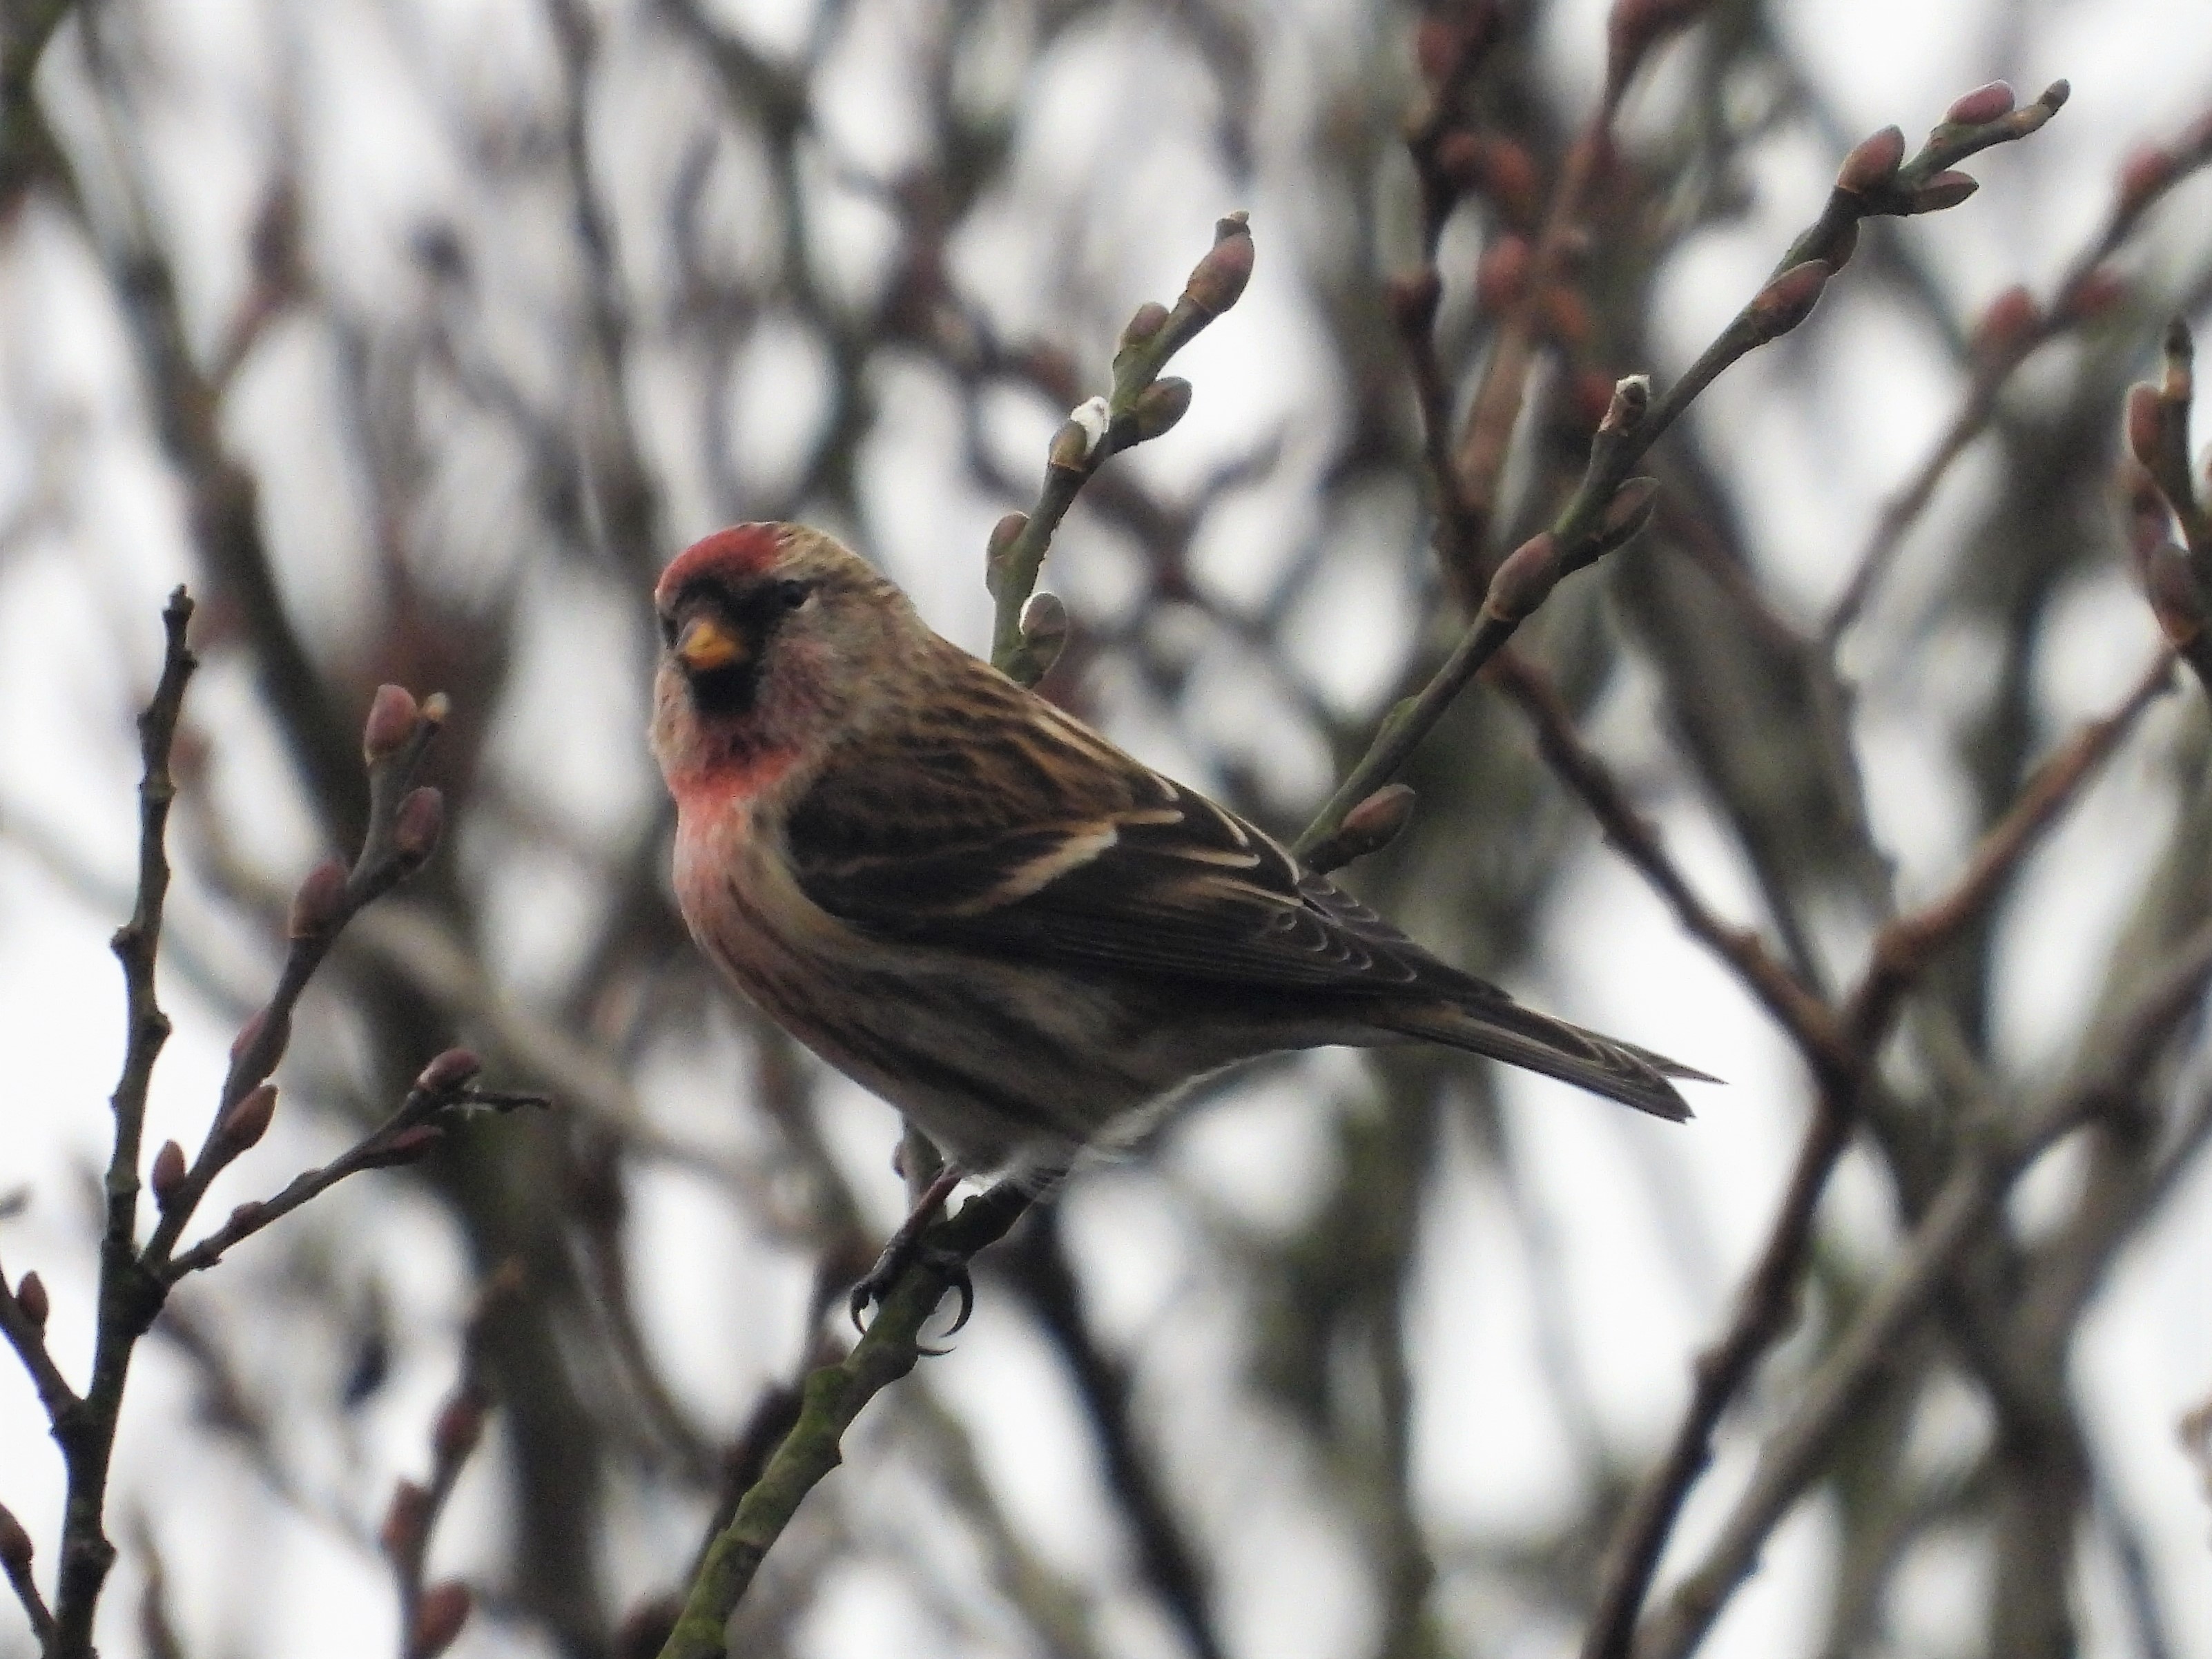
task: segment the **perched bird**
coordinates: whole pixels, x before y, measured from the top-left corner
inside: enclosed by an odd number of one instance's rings
[[[675,889],[694,939],[750,999],[817,1054],[909,1115],[967,1173],[1049,1177],[1086,1148],[1127,1139],[1179,1085],[1236,1061],[1275,1050],[1431,1040],[1547,1073],[1669,1120],[1690,1115],[1669,1079],[1704,1074],[1518,1006],[1498,989],[1437,959],[1237,815],[1143,765],[1083,724],[933,632],[898,589],[829,536],[799,526],[748,523],[707,537],[669,565],[655,593],[662,643],[651,744],[678,807]]]

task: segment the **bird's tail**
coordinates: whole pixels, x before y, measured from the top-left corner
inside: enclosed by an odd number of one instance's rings
[[[1693,1115],[1669,1079],[1712,1082],[1719,1079],[1641,1048],[1584,1030],[1501,998],[1467,1003],[1438,1002],[1393,1009],[1375,1022],[1394,1031],[1476,1053],[1570,1083],[1650,1114],[1677,1122]]]

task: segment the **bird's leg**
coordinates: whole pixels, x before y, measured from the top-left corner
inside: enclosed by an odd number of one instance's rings
[[[856,1328],[863,1328],[863,1316],[870,1305],[885,1299],[900,1273],[919,1260],[944,1273],[960,1297],[959,1311],[947,1334],[957,1332],[966,1323],[974,1306],[973,1284],[963,1259],[946,1253],[931,1251],[923,1246],[923,1234],[936,1219],[963,1174],[957,1164],[945,1164],[927,1184],[868,1273],[854,1286],[849,1297],[849,1312]]]

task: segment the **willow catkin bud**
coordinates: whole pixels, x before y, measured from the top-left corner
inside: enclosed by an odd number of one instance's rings
[[[12,1578],[28,1573],[34,1559],[34,1545],[27,1532],[12,1512],[0,1508],[0,1564]]]
[[[480,1073],[483,1066],[479,1057],[469,1049],[455,1047],[442,1051],[425,1065],[416,1079],[414,1088],[426,1094],[447,1094],[461,1087]]]
[[[252,1088],[223,1115],[217,1133],[226,1150],[234,1154],[252,1148],[264,1136],[273,1119],[279,1093],[274,1085],[264,1082]]]
[[[1971,348],[1974,355],[1986,361],[2003,361],[2031,344],[2043,324],[2040,309],[2025,285],[2014,284],[2001,291],[1985,307],[1974,325]]]
[[[425,785],[410,791],[401,802],[393,825],[393,844],[401,859],[413,865],[427,860],[436,848],[442,831],[443,804],[440,790]]]
[[[486,1422],[489,1403],[481,1389],[465,1385],[444,1404],[434,1424],[432,1437],[433,1454],[439,1464],[450,1468],[465,1460],[477,1445]]]
[[[1377,851],[1395,839],[1410,822],[1418,800],[1414,790],[1403,783],[1390,783],[1368,795],[1347,811],[1334,839],[1345,862]]]
[[[403,1479],[397,1483],[378,1532],[379,1545],[388,1558],[398,1559],[411,1556],[422,1543],[429,1513],[429,1492],[418,1483]]]
[[[1195,264],[1186,283],[1185,297],[1209,317],[1217,317],[1237,303],[1249,280],[1255,260],[1255,249],[1247,215],[1241,210],[1217,222],[1215,246]]]
[[[1050,671],[1063,652],[1071,629],[1065,605],[1057,595],[1046,592],[1033,592],[1021,610],[1018,622],[1022,640],[1039,678]]]
[[[287,927],[288,937],[294,939],[318,939],[335,930],[345,915],[348,872],[343,862],[333,857],[317,863],[303,878],[292,900]]]
[[[438,1659],[459,1637],[472,1609],[472,1596],[467,1587],[458,1581],[447,1580],[426,1588],[417,1605],[408,1645],[409,1659]]]
[[[1948,108],[1943,118],[1947,124],[1967,126],[1980,126],[2002,118],[2014,108],[2016,100],[2014,93],[2007,82],[2000,80],[1989,82],[1958,97]]]
[[[400,750],[414,735],[421,720],[421,711],[414,696],[403,687],[387,684],[378,687],[363,727],[363,751],[365,761],[373,764]]]
[[[2125,431],[2130,452],[2137,462],[2154,477],[2161,462],[2166,410],[2158,388],[2148,383],[2137,383],[2129,389],[2124,405]]]
[[[1139,394],[1131,410],[1139,441],[1148,441],[1164,434],[1182,419],[1191,405],[1194,388],[1188,380],[1173,376],[1159,378]]]
[[[187,1167],[183,1149],[177,1141],[170,1139],[165,1141],[157,1152],[153,1162],[149,1180],[157,1206],[165,1213],[177,1200],[186,1177]]]
[[[1758,341],[1768,342],[1796,328],[1812,313],[1832,273],[1832,268],[1825,262],[1808,259],[1776,276],[1747,307],[1747,319]]]
[[[1933,175],[1908,198],[1904,211],[1909,216],[1948,210],[1964,203],[1978,190],[1978,181],[1968,174],[1954,170],[1947,170]]]
[[[1483,609],[1505,622],[1518,622],[1534,612],[1548,596],[1561,574],[1556,538],[1547,531],[1526,540],[1500,563],[1489,585]]]
[[[1905,155],[1905,139],[1900,128],[1891,125],[1862,140],[1846,156],[1835,179],[1836,188],[1852,194],[1863,196],[1892,183]]]
[[[35,1328],[43,1329],[49,1316],[51,1305],[49,1294],[40,1276],[33,1270],[24,1273],[15,1292],[15,1298],[27,1321]]]
[[[1154,337],[1169,319],[1170,313],[1167,307],[1156,301],[1146,301],[1139,307],[1124,328],[1117,343],[1117,349],[1146,343]]]

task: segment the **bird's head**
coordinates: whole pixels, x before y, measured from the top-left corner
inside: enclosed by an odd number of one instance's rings
[[[661,643],[651,740],[665,776],[680,802],[694,792],[747,791],[822,751],[836,733],[848,727],[886,668],[900,660],[908,635],[922,626],[899,591],[833,538],[803,526],[754,522],[720,531],[689,548],[668,566],[655,591]]]

